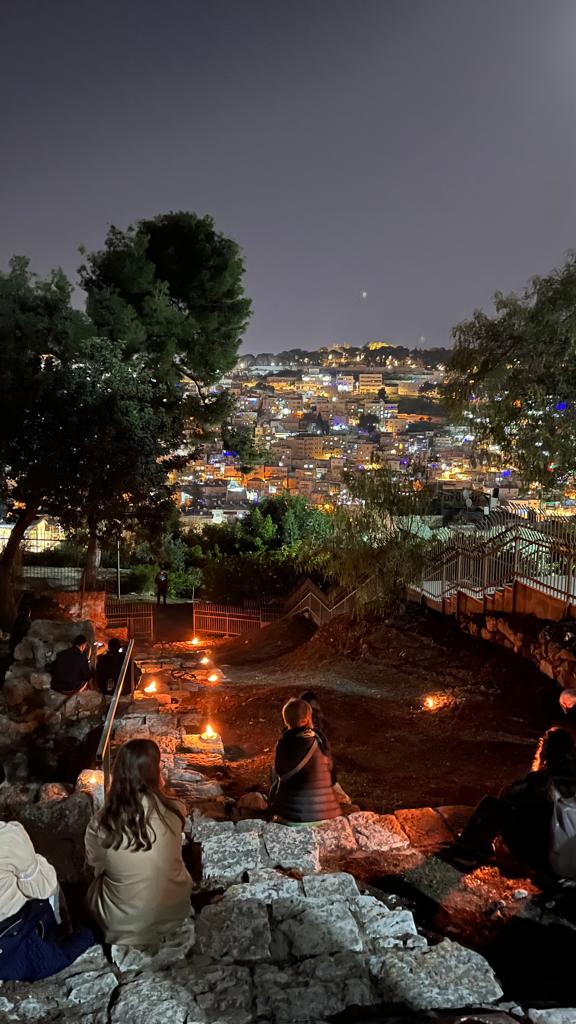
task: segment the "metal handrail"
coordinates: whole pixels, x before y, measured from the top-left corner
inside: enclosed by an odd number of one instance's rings
[[[102,733],[96,756],[97,767],[102,768],[104,775],[104,787],[107,792],[110,778],[110,745],[113,726],[124,682],[129,666],[131,670],[131,695],[133,695],[134,687],[134,675],[132,659],[132,654],[134,646],[134,638],[128,641],[125,655],[104,724]]]

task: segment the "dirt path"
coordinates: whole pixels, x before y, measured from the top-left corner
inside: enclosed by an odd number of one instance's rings
[[[225,669],[226,683],[201,694],[200,705],[203,715],[215,725],[236,758],[230,782],[232,791],[266,784],[275,744],[281,727],[281,709],[285,700],[308,689],[316,690],[321,701],[342,785],[358,805],[380,811],[425,805],[474,804],[485,792],[496,792],[506,783],[529,769],[537,739],[558,717],[556,687],[524,661],[460,633],[453,624],[430,615],[412,613],[391,624],[352,624],[341,620],[311,636],[310,624],[276,625],[252,638],[224,642],[214,648],[214,660]]]

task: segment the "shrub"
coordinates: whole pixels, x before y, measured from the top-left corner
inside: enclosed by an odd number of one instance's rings
[[[126,591],[130,593],[140,593],[138,594],[153,593],[155,590],[155,578],[158,571],[158,567],[154,565],[139,565],[132,568],[126,582],[125,587]]]

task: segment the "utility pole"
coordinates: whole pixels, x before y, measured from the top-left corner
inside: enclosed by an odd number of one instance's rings
[[[117,561],[116,572],[117,594],[117,598],[120,599],[121,595],[121,578],[120,555],[120,537],[117,540]]]

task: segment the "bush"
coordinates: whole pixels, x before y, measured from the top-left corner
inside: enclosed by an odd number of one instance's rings
[[[171,597],[187,599],[192,599],[195,594],[202,581],[202,573],[198,568],[192,567],[190,568],[169,572],[168,577],[168,592]]]
[[[155,592],[155,578],[158,572],[158,567],[154,565],[139,565],[132,568],[126,582],[125,586],[126,592],[144,594]]]

